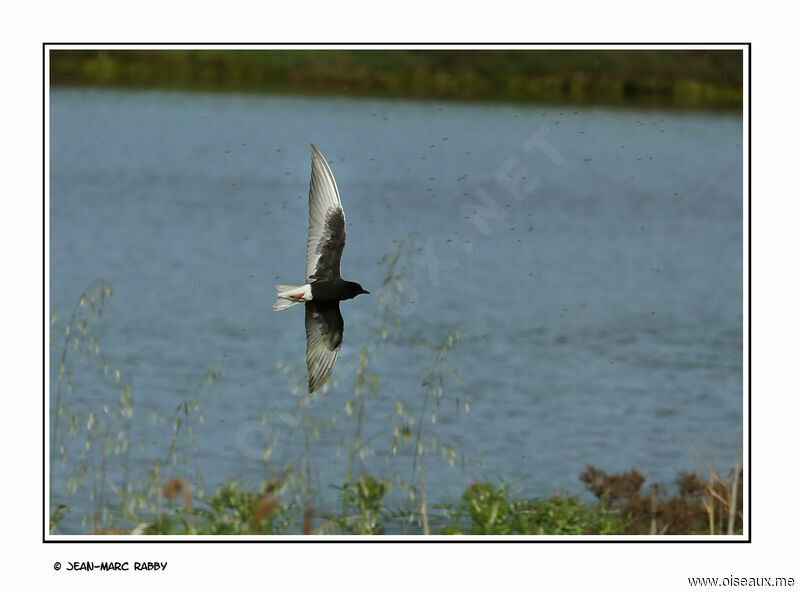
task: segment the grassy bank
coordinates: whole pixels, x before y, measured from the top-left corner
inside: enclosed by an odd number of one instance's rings
[[[452,50],[52,50],[50,56],[50,85],[172,89],[224,92],[323,94],[449,100],[661,106],[738,109],[742,106],[742,52],[738,50]]]
[[[594,502],[583,501],[579,496],[558,492],[547,498],[532,498],[511,492],[509,485],[474,481],[457,500],[434,504],[427,509],[425,526],[413,508],[393,505],[385,499],[392,486],[390,481],[365,474],[340,488],[340,501],[345,509],[336,513],[323,512],[312,504],[304,505],[281,499],[287,494],[284,485],[272,483],[261,490],[248,490],[235,481],[219,486],[213,495],[193,496],[191,485],[179,477],[171,478],[159,492],[158,510],[154,513],[125,512],[89,534],[210,535],[264,534],[349,535],[416,534],[426,534],[465,535],[699,535],[743,534],[741,468],[724,478],[715,473],[706,478],[693,473],[681,473],[677,479],[678,493],[667,498],[664,485],[654,484],[642,491],[644,480],[636,470],[620,474],[609,474],[589,466],[581,475],[582,480],[600,477],[605,489]],[[51,520],[51,528],[56,532],[59,523]]]

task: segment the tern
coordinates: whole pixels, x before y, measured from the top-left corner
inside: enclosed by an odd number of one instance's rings
[[[301,303],[305,303],[305,325],[307,342],[306,359],[308,374],[308,390],[311,394],[328,381],[341,350],[344,328],[344,322],[339,307],[339,301],[351,299],[360,294],[370,294],[360,284],[342,279],[340,272],[340,264],[346,238],[345,215],[335,178],[326,160],[317,148],[311,143],[311,157],[312,165],[309,195],[309,223],[306,258],[306,282],[303,286],[277,285],[277,299],[273,306],[274,311],[284,310]]]

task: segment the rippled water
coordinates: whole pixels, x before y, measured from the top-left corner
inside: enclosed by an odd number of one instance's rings
[[[260,460],[265,443],[274,445],[271,461],[275,467],[304,458],[304,437],[297,423],[298,400],[279,361],[303,369],[305,341],[301,309],[273,313],[274,284],[303,281],[311,141],[330,159],[348,218],[348,243],[342,263],[343,275],[374,293],[343,304],[346,331],[335,387],[308,412],[320,420],[341,413],[336,427],[323,429],[311,455],[326,506],[335,510],[337,493],[325,485],[342,483],[350,431],[344,407],[352,396],[360,348],[379,339],[375,307],[386,268],[377,262],[416,235],[410,264],[400,259],[404,277],[403,334],[372,361],[382,389],[370,405],[364,434],[376,451],[356,468],[381,474],[392,435],[387,419],[400,398],[418,415],[421,404],[420,383],[434,356],[413,343],[414,334],[437,344],[461,324],[465,337],[448,355],[459,376],[447,380],[443,405],[430,432],[465,456],[452,469],[444,457],[431,456],[426,467],[433,498],[458,495],[471,478],[502,478],[537,496],[564,489],[581,493],[578,473],[589,463],[608,470],[638,469],[649,479],[670,483],[678,470],[697,468],[688,442],[707,460],[734,460],[742,439],[742,121],[737,115],[588,108],[139,92],[56,90],[51,93],[50,196],[50,309],[59,309],[51,352],[51,396],[55,396],[64,324],[83,289],[102,278],[116,290],[97,335],[110,368],[120,370],[119,386],[93,362],[69,358],[74,384],[68,403],[84,411],[118,399],[121,386],[131,383],[135,407],[132,450],[126,461],[141,474],[168,453],[172,428],[150,423],[152,411],[173,419],[177,404],[200,393],[195,387],[215,364],[225,365],[225,376],[199,395],[205,422],[193,424],[199,450],[193,456],[210,486],[235,478],[256,485],[267,475]],[[66,471],[57,470],[54,502],[78,504],[60,528],[78,532],[89,501],[65,495]],[[410,476],[408,450],[392,466]]]

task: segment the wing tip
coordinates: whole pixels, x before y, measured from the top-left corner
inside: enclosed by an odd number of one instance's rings
[[[317,375],[310,375],[308,381],[308,393],[311,394],[323,387],[328,387],[323,390],[326,391],[330,387],[331,381],[331,377],[330,372],[321,376]]]

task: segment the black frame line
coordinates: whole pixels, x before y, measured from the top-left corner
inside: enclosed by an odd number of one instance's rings
[[[280,43],[248,42],[214,43],[190,42],[92,42],[88,43],[68,42],[42,42],[42,49],[42,290],[43,330],[42,371],[42,544],[140,544],[249,544],[374,544],[475,544],[719,544],[752,544],[752,291],[752,271],[751,267],[752,245],[752,42],[540,42],[384,42],[284,42]],[[60,539],[48,539],[47,520],[44,510],[46,506],[46,485],[47,417],[45,383],[47,372],[45,365],[47,342],[47,313],[44,309],[46,280],[45,274],[46,220],[46,117],[45,107],[50,83],[45,77],[48,51],[53,48],[83,46],[202,46],[258,46],[263,49],[296,46],[321,46],[325,48],[339,46],[436,46],[466,49],[462,46],[484,46],[497,47],[516,46],[534,51],[539,47],[550,46],[719,46],[724,47],[739,46],[747,48],[747,113],[748,117],[747,168],[748,175],[747,192],[747,312],[748,375],[747,390],[748,473],[747,478],[748,504],[748,526],[746,539],[736,540],[725,539],[673,540],[662,538],[648,539],[649,535],[636,535],[644,538],[620,540],[588,539],[554,539],[534,540],[526,538],[518,540],[485,538],[479,539],[456,537],[428,539],[399,539],[386,535],[386,540],[370,538],[365,540],[354,535],[347,539],[284,539],[275,534],[272,538],[239,540],[229,538],[194,540],[188,536],[184,539],[97,539],[87,540],[78,538]],[[527,535],[506,535],[518,537]]]

